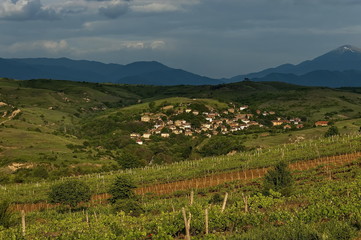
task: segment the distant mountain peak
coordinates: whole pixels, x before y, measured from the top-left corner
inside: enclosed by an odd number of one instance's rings
[[[340,54],[347,53],[361,53],[361,49],[357,47],[350,45],[343,45],[336,49],[332,51],[332,52]]]

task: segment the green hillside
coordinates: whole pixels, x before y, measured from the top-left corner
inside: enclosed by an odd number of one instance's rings
[[[248,151],[254,148],[266,148],[271,146],[322,137],[328,128],[314,128],[313,123],[318,120],[335,121],[341,133],[357,132],[360,128],[361,96],[359,92],[348,89],[337,89],[302,87],[283,83],[259,83],[251,81],[213,86],[153,86],[102,84],[79,82],[47,80],[36,80],[20,81],[1,78],[0,83],[0,131],[0,182],[19,182],[36,181],[40,178],[51,178],[115,170],[122,168],[169,163],[206,157],[206,149],[214,149],[214,144],[221,143],[230,148],[226,151]],[[228,138],[216,137],[212,141],[203,134],[196,134],[192,136],[173,135],[168,139],[156,137],[140,146],[129,135],[135,132],[143,133],[153,127],[148,123],[140,122],[140,115],[149,112],[169,114],[169,106],[184,109],[190,106],[221,112],[228,109],[245,105],[250,105],[246,113],[253,114],[256,110],[267,111],[276,111],[278,116],[283,118],[300,117],[304,119],[305,128],[298,130],[285,130],[281,128],[255,128],[229,135]],[[263,117],[258,120],[269,124],[271,118]],[[209,154],[227,154],[217,150]],[[205,121],[199,117],[190,121]]]
[[[13,205],[12,221],[9,228],[0,227],[0,237],[5,239],[18,238],[23,234],[20,229],[21,215],[17,212],[21,209],[27,210],[25,239],[73,239],[150,239],[182,239],[186,233],[182,213],[182,209],[191,214],[190,235],[195,239],[323,239],[358,239],[360,231],[360,158],[339,163],[331,162],[332,156],[348,153],[359,152],[361,148],[359,135],[347,135],[338,137],[307,141],[301,143],[272,147],[265,151],[256,150],[252,152],[214,158],[208,158],[194,161],[154,167],[68,178],[80,180],[89,185],[93,194],[107,193],[115,178],[120,175],[130,177],[138,187],[150,186],[154,184],[174,182],[184,179],[201,179],[205,176],[212,177],[219,172],[239,170],[243,171],[264,167],[273,166],[282,160],[289,164],[296,163],[306,168],[293,170],[293,188],[288,196],[274,190],[267,194],[263,190],[263,179],[256,176],[248,181],[238,180],[230,181],[211,187],[197,187],[159,196],[151,193],[111,204],[104,199],[100,201],[95,198],[90,202],[70,211],[66,206],[55,206],[46,204],[51,187],[67,180],[45,181],[29,184],[10,184],[0,189],[1,199],[18,199],[13,203],[36,203],[32,205]],[[205,217],[205,209],[208,209],[208,232],[206,232]],[[320,157],[331,157],[326,161],[321,161]],[[316,165],[308,165],[311,158]],[[228,197],[225,205],[223,205],[226,193]],[[42,211],[36,211],[37,207],[41,207]],[[191,195],[195,196],[191,204]]]
[[[358,89],[336,89],[303,87],[279,83],[264,83],[246,82],[214,86],[175,86],[165,87],[105,84],[46,80],[21,81],[2,79],[0,83],[0,197],[0,239],[184,239],[186,234],[182,209],[190,223],[189,233],[193,239],[357,239],[360,235],[360,158],[361,96]],[[78,180],[89,186],[92,199],[70,209],[67,205],[52,205],[49,191],[68,180]],[[267,170],[279,165],[281,161],[288,165],[292,176],[287,189],[266,189]],[[108,200],[111,187],[118,175],[130,179],[137,188],[136,195],[111,204]],[[315,121],[326,120],[328,125],[315,127]],[[24,232],[20,210],[26,211]],[[208,229],[205,223],[205,209],[208,209]],[[232,125],[246,128],[232,132]],[[336,129],[336,135],[326,137],[330,130]],[[4,200],[9,200],[11,204],[7,212]],[[162,130],[156,134],[156,126],[162,126]],[[218,124],[216,129],[207,129],[213,124]],[[273,121],[281,121],[279,125],[273,125]]]

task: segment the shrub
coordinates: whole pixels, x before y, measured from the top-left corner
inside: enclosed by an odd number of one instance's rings
[[[215,193],[211,198],[209,201],[209,204],[218,204],[223,202],[223,199],[219,193]]]
[[[339,131],[337,127],[335,126],[331,126],[324,135],[324,137],[329,137],[337,135],[339,135]]]
[[[140,167],[144,165],[140,159],[136,156],[127,152],[123,153],[116,159],[116,160],[120,166],[124,169],[135,168]]]
[[[10,224],[12,215],[10,211],[10,202],[5,200],[0,202],[0,226],[2,226],[6,228],[10,227],[11,223]]]
[[[278,192],[285,196],[289,196],[291,194],[292,190],[293,181],[292,176],[290,171],[288,170],[287,165],[285,162],[280,162],[276,165],[275,165],[274,169],[268,171],[264,178],[263,189],[264,187],[264,193],[265,195],[269,195],[271,190]]]
[[[133,199],[118,199],[113,205],[113,210],[116,212],[122,211],[132,216],[138,216],[144,212],[144,211],[139,202]]]
[[[59,203],[68,205],[72,208],[76,207],[80,202],[85,202],[89,201],[91,197],[91,193],[90,189],[88,185],[80,181],[76,180],[72,180],[56,185],[51,188],[51,192],[49,194],[49,198],[52,203]]]
[[[122,199],[129,199],[135,197],[135,195],[133,191],[136,187],[132,180],[130,178],[123,176],[118,176],[114,182],[111,186],[109,190],[109,194],[113,195],[112,196],[109,201],[114,204],[117,200]]]

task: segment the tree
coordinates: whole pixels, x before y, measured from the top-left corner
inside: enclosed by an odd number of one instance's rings
[[[52,187],[50,192],[49,194],[49,198],[52,203],[59,203],[69,205],[71,208],[75,208],[80,202],[85,202],[89,201],[91,197],[91,193],[90,189],[88,185],[80,181],[76,180],[70,180],[63,183],[61,183]]]
[[[324,135],[324,137],[329,137],[337,135],[339,135],[339,131],[337,127],[335,126],[331,126]]]
[[[113,195],[112,196],[109,201],[112,203],[114,203],[118,200],[123,199],[130,199],[134,197],[135,197],[135,195],[133,191],[136,187],[132,180],[128,177],[124,176],[118,176],[111,186],[109,190],[109,194]]]
[[[127,152],[125,152],[121,154],[116,160],[120,166],[124,169],[135,168],[143,166],[144,164],[141,160],[132,154]]]
[[[233,137],[227,136],[213,136],[212,138],[208,139],[206,139],[204,144],[203,145],[198,151],[202,156],[223,155],[228,153],[232,151],[239,151],[244,150],[244,146],[240,138]]]
[[[272,188],[273,191],[279,192],[283,195],[285,196],[289,196],[290,195],[292,191],[293,179],[291,173],[288,169],[287,164],[284,162],[279,162],[279,163],[275,165],[274,169],[268,171],[264,178],[264,182],[263,186],[265,195],[266,194],[267,196]]]

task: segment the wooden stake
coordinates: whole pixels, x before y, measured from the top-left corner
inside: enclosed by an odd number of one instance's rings
[[[194,199],[194,192],[192,189],[190,197],[190,205],[193,205]]]
[[[226,193],[224,199],[221,211],[222,213],[225,209],[228,197],[228,193]]]
[[[209,228],[208,221],[209,223],[208,214],[208,210],[206,207],[205,212],[205,233],[207,236],[209,232]]]
[[[244,208],[245,212],[248,213],[248,199],[249,197],[244,195],[242,192],[242,194],[243,200],[245,205]]]
[[[98,220],[96,212],[94,210],[94,215],[96,223]]]
[[[25,211],[23,210],[21,211],[22,223],[22,236],[24,237],[26,233],[26,226],[25,215]]]
[[[184,239],[189,240],[191,239],[190,234],[190,227],[191,217],[191,213],[189,213],[189,216],[187,220],[185,209],[183,206],[182,211],[182,212],[184,220],[186,232],[186,238]]]
[[[86,211],[86,220],[87,224],[89,224],[89,220],[88,211]]]

